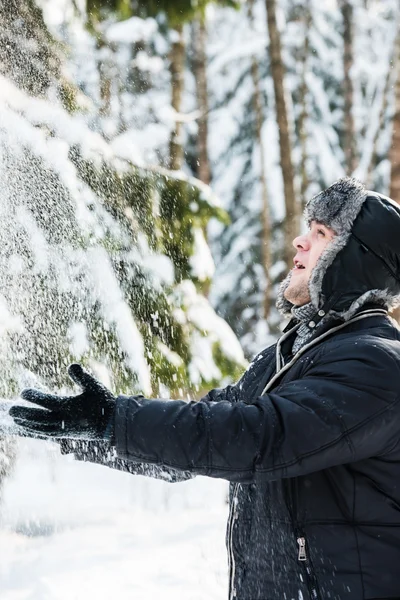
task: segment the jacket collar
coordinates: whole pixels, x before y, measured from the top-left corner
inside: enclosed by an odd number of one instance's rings
[[[276,373],[264,389],[263,394],[274,384],[277,377],[285,372],[310,348],[316,345],[335,333],[346,327],[350,327],[354,323],[375,317],[387,316],[387,310],[378,305],[370,305],[367,309],[366,305],[350,319],[346,321],[333,318],[326,323],[321,325],[312,337],[308,341],[286,364],[284,359],[290,357],[290,352],[293,342],[293,335],[297,330],[300,324],[293,319],[284,330],[283,334],[276,344]]]

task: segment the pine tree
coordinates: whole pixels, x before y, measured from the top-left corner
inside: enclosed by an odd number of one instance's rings
[[[174,125],[170,136],[168,165],[170,169],[177,170],[182,168],[184,156],[184,146],[182,136],[181,105],[184,89],[184,74],[186,62],[186,46],[184,32],[185,25],[194,18],[196,11],[190,0],[182,0],[178,3],[173,0],[167,0],[157,1],[151,0],[143,5],[149,14],[157,15],[161,12],[166,15],[168,26],[170,30],[171,44],[169,55],[169,67],[171,83],[171,103],[174,113]],[[198,6],[199,11],[203,8],[204,0]]]
[[[238,365],[229,349],[235,342],[225,345],[217,330],[229,334],[201,293],[201,287],[210,275],[199,273],[198,232],[204,230],[210,218],[225,219],[224,212],[216,206],[209,189],[193,178],[175,173],[157,165],[145,166],[118,154],[107,141],[58,105],[46,103],[47,94],[54,101],[54,89],[59,89],[63,69],[57,69],[36,89],[43,105],[14,85],[8,77],[14,74],[10,58],[9,72],[3,62],[4,86],[10,86],[9,103],[1,109],[7,113],[6,125],[16,122],[27,135],[16,140],[24,151],[15,151],[0,131],[0,144],[3,187],[0,206],[7,194],[7,210],[1,223],[8,228],[8,251],[33,264],[40,259],[27,234],[23,235],[24,227],[32,227],[43,242],[43,260],[39,267],[13,273],[2,261],[0,267],[5,300],[16,315],[24,314],[24,332],[12,331],[3,337],[14,351],[2,357],[3,371],[1,394],[8,396],[16,392],[16,359],[22,369],[29,369],[53,387],[67,384],[65,365],[74,360],[87,364],[104,361],[114,377],[115,386],[121,391],[143,386],[146,393],[159,393],[163,385],[178,396],[208,387],[230,372],[234,374]],[[51,66],[65,60],[45,27],[43,19],[38,19],[36,35],[48,43],[46,56]],[[4,40],[14,38],[13,23],[16,16],[0,12],[3,36],[0,42],[0,53],[5,54]],[[25,89],[33,91],[38,65],[35,57],[36,71],[27,63]],[[198,358],[200,344],[209,351],[208,368],[203,368]],[[27,20],[32,14],[30,0],[18,0]],[[22,114],[14,104],[17,100],[27,106],[32,102],[36,109]],[[85,332],[85,343],[75,348],[76,328]],[[201,251],[207,252],[205,241],[200,239]],[[133,338],[138,342],[137,351],[132,353]],[[108,293],[114,293],[114,299],[107,305]],[[33,26],[28,34],[34,38],[36,30]],[[206,323],[196,319],[207,314]],[[16,216],[24,214],[24,224]],[[95,268],[103,264],[101,275]],[[130,330],[132,341],[126,339]]]
[[[211,51],[209,74],[211,95],[210,114],[211,157],[213,166],[213,186],[231,217],[232,225],[215,229],[213,245],[217,266],[216,278],[218,289],[214,285],[210,296],[221,314],[227,319],[238,334],[248,354],[258,350],[269,341],[268,332],[277,333],[278,314],[272,309],[267,325],[261,327],[264,280],[261,256],[257,246],[261,249],[261,217],[258,148],[253,141],[254,130],[252,98],[254,86],[251,74],[252,56],[259,56],[260,83],[265,113],[263,134],[267,149],[266,157],[267,175],[269,180],[273,253],[271,274],[274,296],[277,283],[285,273],[281,252],[283,245],[279,225],[284,213],[284,194],[280,184],[280,153],[273,102],[272,74],[268,62],[261,59],[267,39],[261,25],[265,15],[265,3],[256,1],[254,6],[257,32],[247,30],[244,11],[236,14],[223,9],[215,13],[214,22],[209,24]],[[279,3],[282,27],[281,38],[286,74],[287,97],[291,98],[294,122],[293,161],[301,183],[306,164],[302,195],[303,202],[346,173],[346,160],[343,141],[343,23],[341,11],[333,11],[317,0],[291,0]],[[373,116],[381,110],[385,84],[391,56],[397,4],[391,0],[385,5],[372,0],[367,10],[362,1],[354,0],[354,62],[352,75],[357,144],[362,159],[356,173],[370,154],[373,139],[376,132],[376,154],[371,171],[371,187],[389,193],[388,149],[392,101],[390,80],[382,124]],[[235,52],[228,52],[224,40],[235,39]]]
[[[196,40],[196,80],[200,114],[199,125],[199,139],[198,144],[199,160],[201,164],[199,176],[200,180],[208,184],[210,180],[210,170],[207,155],[207,88],[205,67],[206,11],[207,5],[215,2],[217,0],[204,0],[194,3],[190,0],[181,0],[178,4],[173,0],[167,0],[157,1],[151,0],[144,4],[153,15],[162,12],[166,13],[168,25],[173,30],[170,54],[170,69],[172,96],[171,105],[175,113],[175,124],[170,138],[169,167],[175,170],[182,168],[184,153],[182,134],[181,105],[184,89],[184,74],[186,59],[186,51],[184,31],[185,25],[194,21],[198,24]],[[220,0],[219,4],[234,5],[234,0]]]
[[[246,352],[249,357],[271,337],[264,317],[265,295],[267,284],[263,251],[263,197],[261,171],[261,161],[265,164],[266,174],[273,181],[280,177],[279,154],[276,144],[271,139],[271,133],[276,134],[275,116],[271,109],[273,90],[267,86],[268,64],[265,60],[266,38],[265,4],[256,2],[254,6],[254,25],[250,24],[247,5],[237,12],[228,8],[215,11],[213,19],[208,23],[210,52],[209,75],[210,87],[210,156],[213,166],[213,187],[230,216],[231,224],[227,226],[214,226],[211,232],[217,267],[210,298],[239,335]],[[269,248],[274,248],[272,262],[276,263],[281,255],[283,244],[279,237],[279,217],[275,211],[281,197],[281,191],[273,189],[274,196],[271,205],[271,236]],[[254,58],[258,61],[260,102],[262,113],[262,141],[267,150],[262,161],[257,135],[260,123],[255,109]],[[280,271],[276,267],[269,270],[270,292],[274,294],[274,287]],[[270,320],[271,328],[277,320],[274,310]]]
[[[299,208],[296,196],[292,152],[292,143],[290,134],[288,109],[285,92],[285,68],[282,57],[281,38],[277,23],[276,13],[277,9],[276,0],[266,0],[267,18],[269,38],[269,51],[271,74],[273,80],[275,100],[276,115],[279,132],[280,158],[284,188],[286,213],[284,226],[285,238],[285,256],[286,264],[290,266],[292,254],[292,241],[300,232],[299,216]]]

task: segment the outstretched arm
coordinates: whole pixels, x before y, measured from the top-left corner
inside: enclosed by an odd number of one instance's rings
[[[16,405],[11,407],[10,414],[20,428],[21,435],[26,436],[59,441],[62,454],[73,454],[75,459],[99,464],[134,474],[145,475],[171,482],[183,481],[192,478],[194,474],[169,468],[119,458],[112,444],[114,432],[114,422],[116,399],[106,388],[78,365],[71,365],[69,373],[74,382],[83,387],[83,391],[79,396],[62,397],[44,393],[38,390],[31,389],[25,390],[22,394],[23,399],[37,406],[34,408]],[[144,396],[133,396],[138,399]]]
[[[247,482],[299,476],[334,466],[357,461],[386,452],[397,438],[400,424],[399,364],[385,348],[365,343],[356,345],[339,343],[320,357],[318,364],[311,362],[301,379],[281,384],[269,393],[254,398],[245,398],[245,391],[237,403],[204,401],[199,403],[170,402],[122,397],[118,397],[115,421],[115,440],[118,456],[167,466],[209,476],[226,478],[231,481]]]
[[[122,459],[118,457],[115,447],[111,446],[108,441],[90,441],[66,439],[60,439],[60,450],[62,454],[73,454],[76,460],[98,464],[114,469],[130,473],[136,475],[141,475],[164,481],[171,483],[176,483],[189,480],[196,476],[188,471],[180,471],[162,466]]]
[[[71,438],[90,440],[109,439],[109,444],[115,445],[118,459],[155,465],[159,467],[243,482],[299,476],[334,466],[360,460],[383,453],[397,440],[400,417],[398,383],[400,372],[399,362],[386,348],[376,344],[341,342],[322,354],[317,362],[310,361],[300,379],[281,384],[268,393],[260,396],[249,393],[249,386],[243,386],[237,398],[233,399],[231,388],[219,392],[219,402],[211,401],[209,395],[199,402],[149,400],[140,396],[115,398],[77,365],[74,373],[84,389],[80,396],[59,398],[30,390],[22,396],[45,408],[12,407],[10,413],[28,434],[58,439]]]

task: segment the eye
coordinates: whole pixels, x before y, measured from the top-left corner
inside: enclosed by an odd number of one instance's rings
[[[326,235],[326,234],[324,230],[322,229],[317,229],[317,233],[318,235],[322,235],[324,238]]]

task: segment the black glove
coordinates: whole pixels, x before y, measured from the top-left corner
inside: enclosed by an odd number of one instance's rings
[[[26,389],[20,394],[23,399],[43,408],[31,408],[19,405],[14,405],[9,412],[16,424],[22,427],[24,436],[44,439],[51,438],[55,439],[74,438],[89,440],[96,440],[107,439],[111,441],[114,433],[114,426],[115,398],[110,391],[90,375],[78,364],[71,364],[67,371],[72,380],[83,388],[83,392],[77,396],[69,396],[63,397],[45,393],[34,389]]]

